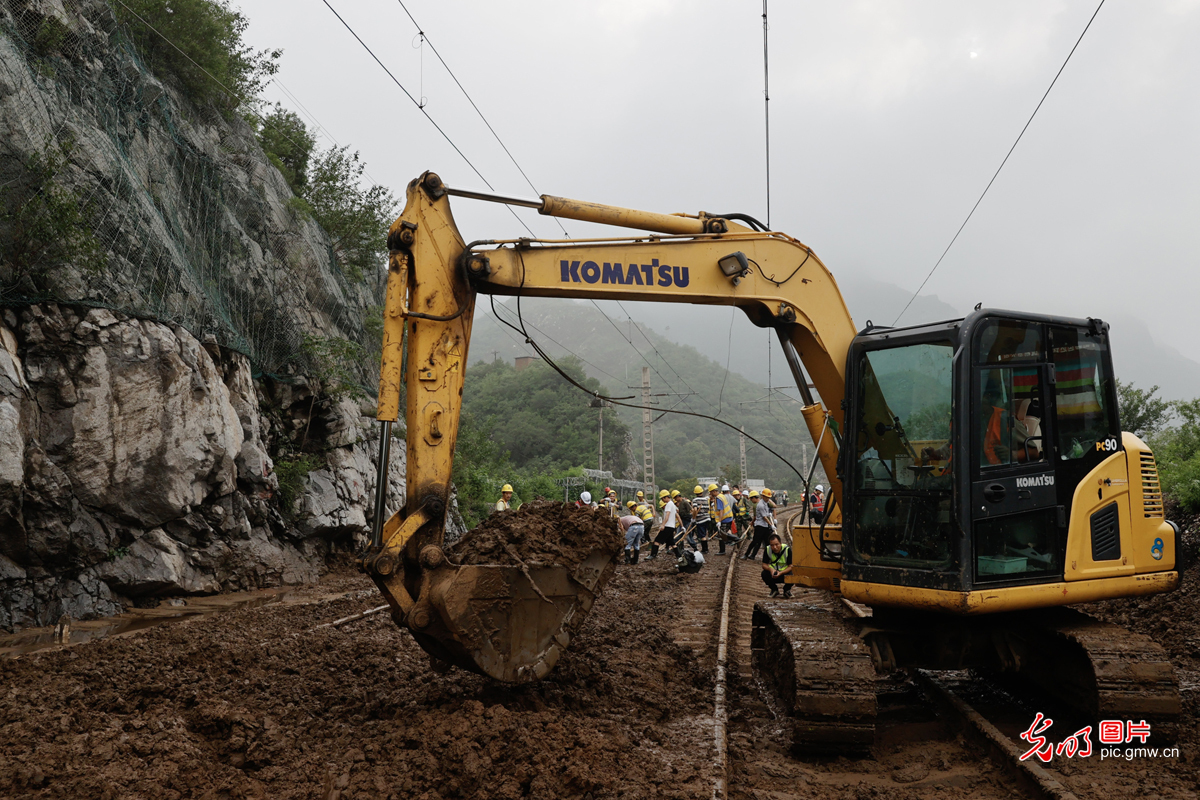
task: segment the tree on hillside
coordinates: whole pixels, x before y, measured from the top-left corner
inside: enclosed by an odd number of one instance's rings
[[[331,237],[334,257],[343,273],[355,280],[361,280],[382,265],[387,254],[386,233],[397,214],[397,201],[385,187],[376,184],[364,189],[362,183],[365,167],[358,152],[350,153],[347,146],[331,148],[319,154],[310,166],[306,187],[302,195],[307,210]]]
[[[299,116],[277,103],[272,112],[263,119],[257,130],[259,142],[268,158],[284,177],[295,194],[301,195],[307,187],[309,163],[316,142]]]
[[[1160,388],[1156,385],[1147,390],[1139,389],[1130,382],[1116,380],[1121,426],[1123,430],[1130,432],[1143,439],[1164,429],[1169,421],[1172,413],[1172,404],[1168,401],[1154,396]]]
[[[213,106],[228,114],[244,104],[254,105],[265,82],[277,72],[281,50],[254,50],[244,42],[243,35],[250,23],[224,0],[121,0],[112,4],[116,17],[126,25],[137,47],[150,68],[158,77],[174,84],[195,104]]]
[[[514,466],[549,471],[594,464],[597,456],[599,431],[598,409],[590,407],[592,398],[570,384],[545,364],[536,362],[520,372],[506,362],[473,365],[464,389],[463,406],[475,417],[488,420],[493,429],[493,438],[500,448],[509,451]],[[592,390],[607,394],[597,380],[587,377],[578,358],[568,357],[559,362],[559,366],[575,380]],[[606,442],[621,442],[628,434],[628,429],[611,409],[603,409]]]
[[[1171,410],[1178,416],[1179,424],[1162,430],[1152,437],[1151,443],[1155,450],[1155,459],[1159,469],[1163,491],[1173,497],[1187,511],[1200,511],[1200,398],[1189,401],[1170,402]]]

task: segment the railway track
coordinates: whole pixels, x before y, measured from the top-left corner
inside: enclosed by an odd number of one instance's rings
[[[903,791],[905,797],[930,798],[964,792],[973,798],[1027,798],[1071,800],[1110,795],[1072,792],[1058,772],[1019,756],[1030,747],[1017,738],[1045,698],[1037,695],[1013,696],[1011,687],[998,687],[973,674],[917,671],[880,677],[870,670],[872,703],[878,699],[861,757],[844,758],[793,749],[793,723],[765,682],[754,671],[751,633],[755,606],[768,601],[774,609],[789,601],[796,609],[819,609],[824,613],[870,613],[861,607],[855,609],[830,593],[797,587],[791,601],[770,600],[766,585],[759,579],[760,562],[741,559],[747,545],[745,541],[722,556],[712,547],[705,568],[689,580],[688,602],[673,631],[676,642],[693,650],[701,664],[715,674],[713,730],[712,766],[714,798],[866,796]],[[726,659],[720,659],[723,611],[727,622]],[[788,521],[798,509],[780,516]],[[976,705],[980,696],[991,700]]]

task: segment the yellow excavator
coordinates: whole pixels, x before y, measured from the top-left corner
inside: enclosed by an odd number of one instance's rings
[[[960,319],[903,327],[855,326],[832,275],[810,247],[743,214],[658,214],[549,196],[525,199],[450,188],[429,171],[408,184],[405,210],[388,231],[389,262],[378,414],[383,427],[372,539],[360,562],[385,596],[397,624],[409,628],[438,670],[456,666],[510,682],[535,680],[549,673],[612,570],[613,555],[596,551],[577,564],[537,566],[455,565],[443,547],[453,459],[475,301],[478,294],[737,305],[755,325],[774,329],[804,401],[803,414],[831,488],[824,522],[792,525],[794,582],[828,590],[825,603],[763,602],[755,610],[752,641],[756,662],[796,718],[796,743],[840,749],[869,746],[875,720],[874,674],[908,667],[996,669],[1038,682],[1091,714],[1168,720],[1179,714],[1179,686],[1159,644],[1065,608],[1069,605],[1170,591],[1178,585],[1176,526],[1165,519],[1154,456],[1141,439],[1120,430],[1107,325],[1101,321],[982,309]],[[465,241],[451,215],[450,196],[535,208],[542,214],[647,232],[606,239]],[[384,523],[391,424],[398,420],[404,382],[408,492],[404,507]]]

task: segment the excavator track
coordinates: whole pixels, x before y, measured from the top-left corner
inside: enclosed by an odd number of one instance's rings
[[[1168,733],[1182,709],[1178,683],[1166,651],[1149,637],[1091,617],[1072,608],[1043,610],[1036,618],[1036,628],[1029,633],[1019,675],[1062,698],[1092,718],[1107,719],[1148,720],[1159,733]]]
[[[792,747],[797,751],[838,753],[866,752],[874,741],[877,706],[874,669],[869,649],[858,635],[856,626],[848,622],[838,598],[830,593],[798,587],[793,599],[757,602],[753,614],[751,646],[755,671],[787,710],[792,720]]]

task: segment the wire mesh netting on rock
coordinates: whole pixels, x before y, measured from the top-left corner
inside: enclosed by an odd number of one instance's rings
[[[364,320],[382,303],[383,268],[359,280],[340,273],[329,237],[312,220],[260,148],[253,129],[240,115],[192,106],[150,72],[104,0],[0,0],[0,246],[0,305],[53,301],[87,304],[180,324],[203,341],[213,341],[248,355],[260,371],[272,373],[306,372],[305,336],[342,339],[362,347],[355,381],[371,387],[376,381],[378,337],[364,330]]]

